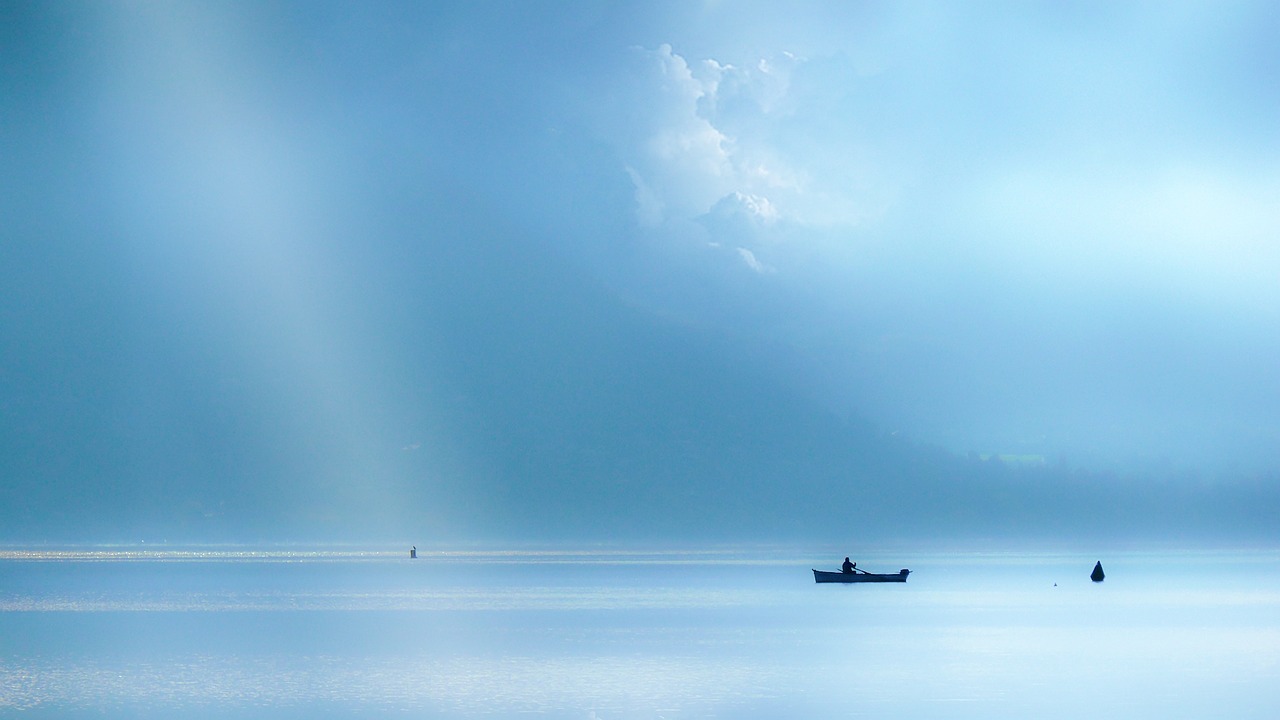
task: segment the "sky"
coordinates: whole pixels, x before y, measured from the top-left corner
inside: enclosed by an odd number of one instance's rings
[[[656,3],[6,3],[0,10],[0,489],[10,531],[39,535],[81,528],[126,535],[225,527],[298,533],[354,526],[489,534],[518,519],[536,532],[594,516],[601,535],[702,504],[728,508],[719,523],[804,515],[803,502],[892,504],[952,479],[965,460],[991,458],[1132,483],[1274,481],[1280,458],[1280,11],[1269,3],[780,3],[719,1]]]

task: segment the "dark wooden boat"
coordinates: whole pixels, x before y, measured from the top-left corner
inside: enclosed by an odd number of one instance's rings
[[[850,573],[822,571],[813,569],[815,583],[850,583],[905,582],[910,573],[909,569],[902,569],[898,574],[879,574],[856,570]]]

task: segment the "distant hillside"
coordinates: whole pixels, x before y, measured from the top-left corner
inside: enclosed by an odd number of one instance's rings
[[[314,418],[282,416],[249,389],[214,400],[205,393],[215,380],[189,368],[170,368],[169,387],[189,389],[169,401],[199,434],[162,426],[122,427],[109,412],[76,419],[83,442],[9,447],[8,481],[1,490],[6,538],[183,538],[191,540],[325,538],[701,539],[1147,536],[1181,538],[1212,534],[1272,538],[1280,499],[1275,480],[1241,478],[1206,482],[1193,478],[1113,477],[1026,458],[962,457],[883,433],[861,420],[837,417],[788,385],[784,357],[737,337],[649,317],[556,270],[555,258],[496,236],[488,244],[463,245],[447,263],[483,265],[488,282],[540,300],[526,305],[495,301],[499,293],[441,268],[424,296],[403,288],[412,322],[391,339],[395,357],[384,369],[401,391],[391,409],[403,431],[394,437],[362,438],[336,466],[325,459],[361,427],[333,427]],[[174,445],[145,463],[128,453],[148,431]],[[428,337],[416,327],[445,328]]]

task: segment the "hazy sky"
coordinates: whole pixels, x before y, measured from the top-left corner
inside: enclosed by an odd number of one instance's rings
[[[679,470],[654,456],[696,441],[696,473],[745,444],[768,445],[770,419],[828,415],[957,453],[1036,455],[1101,472],[1273,474],[1280,460],[1280,12],[1273,3],[590,3],[8,3],[0,7],[0,425],[10,513],[36,523],[66,497],[151,499],[210,516],[245,492],[254,503],[289,497],[319,518],[339,505],[393,505],[410,488],[464,506],[476,477],[488,493],[524,482],[570,496],[594,469],[636,462],[636,473]]]

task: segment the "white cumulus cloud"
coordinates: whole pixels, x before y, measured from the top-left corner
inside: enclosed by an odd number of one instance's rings
[[[756,205],[751,213],[770,222],[782,219],[795,223],[825,225],[855,224],[867,213],[871,171],[846,125],[813,126],[802,118],[824,112],[811,92],[794,92],[793,76],[800,71],[830,73],[830,69],[810,68],[805,59],[786,53],[737,65],[712,59],[690,62],[666,44],[655,49],[637,51],[642,62],[628,88],[627,114],[609,132],[618,147],[636,190],[637,216],[648,225],[716,216],[724,199]]]
[[[763,274],[769,274],[776,271],[774,268],[759,261],[753,252],[748,249],[739,247],[735,250],[745,265],[756,273]]]

